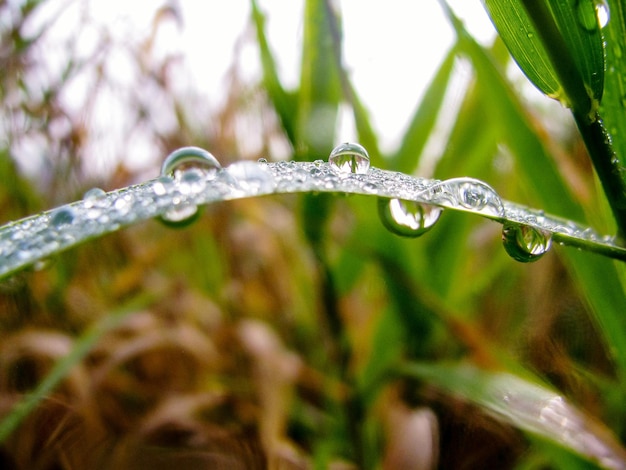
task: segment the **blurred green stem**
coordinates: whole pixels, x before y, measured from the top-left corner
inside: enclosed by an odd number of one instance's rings
[[[613,148],[611,138],[604,126],[601,116],[597,113],[595,100],[590,96],[571,54],[545,1],[541,0],[521,0],[527,13],[539,34],[565,93],[577,125],[608,200],[618,228],[618,240],[623,243],[626,232],[626,182],[623,176],[623,171]]]

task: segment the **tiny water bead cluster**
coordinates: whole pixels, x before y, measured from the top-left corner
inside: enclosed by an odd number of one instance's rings
[[[320,160],[309,162],[284,161],[271,163],[266,160],[236,162],[224,168],[211,153],[196,147],[184,147],[170,154],[163,163],[160,176],[143,183],[109,192],[96,188],[89,190],[82,200],[0,227],[0,277],[5,277],[28,266],[39,266],[48,257],[83,242],[147,219],[156,219],[171,227],[186,226],[198,218],[202,206],[216,202],[274,194],[325,192],[370,195],[378,198],[378,214],[383,225],[392,233],[406,237],[419,237],[431,229],[438,221],[444,209],[469,212],[504,224],[502,235],[505,250],[513,259],[523,262],[536,261],[549,250],[553,240],[626,261],[626,248],[616,244],[612,237],[603,237],[590,228],[503,200],[488,184],[474,178],[455,178],[441,181],[417,177],[371,167],[368,152],[360,144],[344,143],[332,150],[327,162]]]
[[[437,204],[443,204],[495,217],[505,216],[503,202],[494,190],[483,182],[470,178],[457,178],[438,182],[423,192],[430,204],[426,204],[411,200],[379,198],[378,205],[379,217],[383,224],[390,232],[405,237],[419,237],[431,229],[440,218],[443,208]],[[502,238],[505,250],[513,259],[522,262],[530,262],[538,260],[550,249],[551,243],[550,233],[526,225],[507,223],[503,226]],[[331,151],[328,161],[332,169],[339,174],[345,176],[352,174],[366,174],[370,168],[370,158],[365,148],[355,143],[342,143]]]

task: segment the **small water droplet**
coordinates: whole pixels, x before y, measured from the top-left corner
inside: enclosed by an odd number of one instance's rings
[[[341,174],[366,174],[370,166],[370,159],[367,150],[359,144],[353,143],[344,143],[335,147],[331,152],[329,156],[328,161],[333,170]]]
[[[173,200],[174,206],[158,219],[165,225],[174,228],[183,228],[193,223],[199,218],[200,212],[197,206],[193,204],[183,202],[179,199]]]
[[[38,260],[34,262],[32,266],[34,271],[42,271],[46,270],[52,266],[53,262],[51,258],[44,258]]]
[[[221,168],[219,161],[213,155],[207,151],[198,147],[183,147],[169,154],[164,161],[161,168],[161,176],[169,176],[177,180],[180,178],[182,173],[190,169],[195,169],[203,172],[205,178],[210,179],[214,178],[217,173]]]
[[[275,186],[275,182],[272,175],[265,166],[249,161],[240,161],[232,164],[226,168],[226,172],[234,179],[234,184],[251,195],[271,192]]]
[[[206,186],[206,181],[204,172],[196,168],[190,168],[181,172],[178,178],[179,188],[181,194],[188,195],[192,193],[200,193]]]
[[[551,244],[551,234],[527,225],[522,225],[511,223],[505,223],[503,227],[502,236],[505,251],[514,259],[521,262],[532,262],[536,261],[549,251]]]
[[[74,221],[74,217],[75,217],[73,209],[66,207],[56,210],[51,216],[50,223],[54,228],[59,229],[65,228],[71,225]]]
[[[379,216],[384,226],[392,232],[398,235],[406,237],[419,237],[430,229],[438,220],[442,211],[440,207],[422,204],[412,201],[397,199],[390,199],[380,198],[378,201],[378,208]]]
[[[85,192],[84,197],[83,195],[83,200],[88,201],[94,201],[101,198],[101,197],[105,196],[106,192],[100,188],[96,187],[94,187]]]
[[[268,160],[265,158],[260,158],[256,161],[259,163],[263,163],[262,164],[268,163]]]
[[[168,176],[160,176],[154,183],[152,188],[154,192],[157,196],[163,196],[168,193],[173,186],[174,182],[172,178]]]

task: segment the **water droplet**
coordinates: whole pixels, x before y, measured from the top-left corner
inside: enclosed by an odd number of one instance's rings
[[[75,217],[73,209],[66,207],[56,210],[51,216],[50,223],[54,228],[59,229],[65,228],[71,225],[74,221],[74,217]]]
[[[488,194],[479,186],[466,182],[465,182],[460,184],[458,188],[459,202],[462,206],[470,209],[479,210],[483,209],[487,203]]]
[[[268,163],[268,160],[265,158],[260,158],[256,161],[259,163],[264,163],[262,164]]]
[[[358,144],[354,143],[344,143],[335,147],[330,154],[328,160],[333,170],[341,174],[365,174],[368,172],[370,165],[370,159],[368,153],[365,148]]]
[[[158,218],[165,225],[174,228],[183,228],[195,222],[200,217],[200,211],[196,205],[189,203],[185,203],[178,199],[173,200],[174,207]]]
[[[83,200],[88,201],[94,201],[101,198],[101,197],[105,196],[106,192],[100,188],[96,187],[94,187],[85,192],[84,197],[83,195]]]
[[[505,223],[503,227],[502,236],[504,247],[507,253],[514,259],[521,262],[532,262],[536,261],[549,251],[551,244],[551,234],[527,225],[522,225],[510,223]]]
[[[206,186],[206,181],[204,173],[200,170],[196,168],[190,168],[180,173],[178,178],[179,188],[181,194],[188,195],[192,193],[198,193],[202,191]]]
[[[594,0],[594,5],[596,13],[597,20],[600,28],[606,27],[610,19],[610,11],[608,3],[606,0]]]
[[[378,209],[380,218],[384,226],[392,232],[398,235],[406,237],[419,237],[430,229],[438,220],[442,211],[440,207],[422,204],[412,201],[397,199],[390,199],[380,198],[378,201]]]
[[[240,161],[232,164],[226,168],[226,172],[234,179],[234,184],[250,195],[262,193],[269,193],[274,189],[275,185],[274,179],[272,175],[265,166],[249,161]]]
[[[464,177],[462,178],[454,178],[439,182],[435,184],[420,194],[420,197],[427,201],[431,201],[444,206],[465,209],[473,212],[495,217],[502,217],[504,214],[504,206],[502,200],[495,190],[485,183],[477,179]]]
[[[170,176],[176,180],[180,179],[182,173],[190,169],[195,169],[203,172],[205,178],[210,179],[214,178],[217,173],[221,168],[219,161],[210,153],[203,149],[196,147],[183,147],[169,154],[164,161],[161,168],[161,176]]]
[[[154,183],[152,188],[154,192],[157,196],[163,196],[169,192],[173,186],[174,182],[172,178],[168,176],[160,176]]]

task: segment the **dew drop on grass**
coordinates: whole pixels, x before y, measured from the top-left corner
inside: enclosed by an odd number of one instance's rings
[[[356,143],[344,143],[335,147],[331,152],[328,159],[329,164],[334,171],[341,174],[366,174],[370,166],[370,159],[368,153],[364,147]]]
[[[180,228],[185,227],[193,223],[199,218],[200,212],[196,205],[182,202],[179,200],[174,200],[175,206],[167,211],[167,212],[158,218],[166,226],[174,228]]]
[[[418,237],[430,230],[438,220],[442,211],[440,207],[422,204],[412,201],[397,199],[390,199],[380,198],[378,201],[378,208],[379,216],[384,226],[390,231],[395,234],[406,237]]]
[[[214,179],[222,167],[219,162],[212,154],[205,150],[197,147],[183,147],[171,153],[164,161],[161,168],[161,177],[154,187],[156,195],[164,195],[174,187],[184,196],[201,192],[206,186],[208,180]],[[200,214],[198,207],[194,204],[185,201],[177,195],[172,201],[173,206],[158,219],[168,227],[184,227],[196,221]],[[173,186],[168,179],[173,179]]]
[[[530,226],[511,223],[504,223],[502,234],[503,244],[506,252],[514,259],[520,262],[532,262],[536,261],[549,251],[551,244],[551,234]]]
[[[236,162],[227,167],[225,171],[233,178],[235,185],[250,195],[270,192],[274,189],[275,183],[272,175],[267,169],[265,164],[261,164],[249,161]]]
[[[94,187],[85,192],[83,198],[84,201],[90,201],[92,202],[97,200],[105,196],[106,192],[100,188],[96,187]]]
[[[207,151],[198,147],[183,147],[169,154],[164,161],[161,168],[161,176],[169,176],[176,180],[180,178],[181,174],[187,170],[191,169],[195,169],[200,171],[204,174],[205,178],[212,179],[221,168],[219,161],[213,155]]]
[[[71,225],[74,221],[75,215],[73,209],[67,207],[61,208],[52,213],[50,221],[51,226],[56,229],[62,229],[67,227]]]
[[[488,194],[480,187],[474,184],[467,182],[459,184],[458,191],[460,205],[468,209],[479,210],[483,209],[487,204]]]
[[[610,19],[610,12],[609,5],[607,0],[594,0],[594,5],[597,19],[600,29],[606,27]]]

